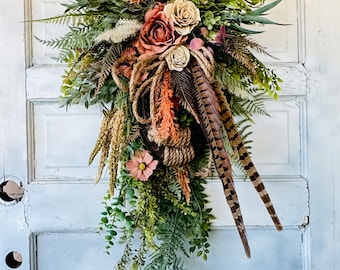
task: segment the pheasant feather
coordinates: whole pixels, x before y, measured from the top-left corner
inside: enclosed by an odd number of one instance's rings
[[[274,224],[279,231],[282,230],[282,226],[272,203],[268,193],[254,164],[253,163],[241,136],[238,131],[234,120],[232,114],[231,110],[225,96],[219,87],[215,88],[221,110],[220,112],[222,121],[225,128],[227,132],[230,144],[236,153],[238,153],[239,159],[247,175],[250,179],[254,187],[258,193],[266,207],[268,212],[272,219]]]
[[[196,108],[202,130],[210,147],[217,172],[222,182],[225,196],[232,213],[234,221],[239,233],[247,256],[250,257],[250,250],[246,235],[245,228],[240,207],[237,194],[233,182],[231,166],[227,152],[224,145],[222,134],[222,122],[220,118],[220,110],[217,97],[214,90],[213,86],[206,77],[200,66],[197,62],[193,62],[192,69],[192,73],[194,84],[194,92],[196,99]]]

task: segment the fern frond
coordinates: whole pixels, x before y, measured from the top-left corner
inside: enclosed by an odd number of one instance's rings
[[[266,112],[265,107],[263,100],[263,93],[258,93],[260,94],[253,95],[253,99],[243,99],[239,97],[235,96],[231,96],[230,101],[230,106],[232,110],[234,115],[242,116],[243,117],[248,119],[252,121],[252,116],[255,114],[265,115],[269,116],[270,115]]]
[[[44,40],[37,37],[35,37],[39,42],[46,46],[58,49],[69,49],[67,50],[76,49],[87,49],[91,48],[94,42],[93,39],[95,33],[92,32],[85,26],[81,27],[71,27],[69,32],[64,36],[61,37],[48,40]]]
[[[52,24],[63,25],[76,25],[84,21],[85,17],[86,17],[91,14],[86,14],[82,12],[76,11],[68,11],[68,12],[50,17],[42,19],[37,19],[32,21],[35,22],[39,22]]]
[[[247,47],[261,54],[263,54],[275,59],[277,59],[267,51],[266,48],[255,41],[251,39],[247,38],[245,38],[244,43]]]
[[[178,222],[178,212],[171,222],[166,223],[161,225],[159,229],[159,239],[162,243],[159,248],[154,255],[151,256],[151,261],[145,266],[145,270],[157,270],[162,269],[166,270],[177,269],[173,267],[176,265],[179,266],[180,264],[177,255],[178,250],[180,250],[186,254],[185,247],[184,249],[185,241],[185,236],[182,230],[181,226]]]
[[[256,75],[256,67],[252,60],[252,58],[249,52],[246,48],[238,49],[232,48],[234,49],[228,48],[226,52],[228,54],[242,65],[248,69],[253,75]]]
[[[224,63],[220,63],[222,64],[216,64],[215,73],[215,78],[222,87],[228,89],[228,92],[233,95],[237,96],[244,99],[251,99],[252,97],[250,93],[249,89],[244,81],[234,77],[233,74],[230,74],[227,67]]]
[[[253,124],[248,122],[250,122],[249,119],[241,119],[236,123],[238,131],[243,139],[246,139],[252,132],[247,131],[249,130],[249,129],[252,125]]]
[[[260,45],[260,44],[244,35],[232,30],[228,29],[227,37],[224,42],[222,51],[230,57],[232,58],[242,65],[252,73],[250,74],[257,75],[257,68],[256,59],[251,51],[252,50],[269,56],[275,58],[267,52],[264,46]]]
[[[37,41],[46,46],[54,48],[59,48],[63,46],[64,38],[62,37],[52,39],[48,40],[44,40],[39,38],[40,37],[34,36]]]
[[[175,258],[173,265],[173,268],[170,270],[185,270],[184,265],[184,263],[181,258]]]
[[[257,114],[265,115],[269,116],[268,112],[266,111],[265,106],[263,100],[262,94],[258,94],[260,95],[255,96],[253,100],[245,100],[244,104],[244,108],[250,112],[250,113]]]

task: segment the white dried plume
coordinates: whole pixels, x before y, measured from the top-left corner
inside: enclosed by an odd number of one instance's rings
[[[142,26],[142,23],[141,23],[137,20],[121,19],[120,18],[116,24],[115,28],[105,31],[99,35],[96,39],[97,42],[104,41],[109,41],[115,43],[119,43],[127,39],[136,35],[140,30]]]

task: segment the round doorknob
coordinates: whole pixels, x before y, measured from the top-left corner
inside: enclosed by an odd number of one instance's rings
[[[10,202],[14,201],[18,202],[22,199],[24,194],[24,190],[23,185],[21,181],[18,183],[12,180],[6,180],[0,184],[0,197],[3,201]]]
[[[7,266],[13,269],[18,268],[22,265],[23,261],[22,255],[18,252],[17,251],[13,251],[9,253],[8,253],[5,259]]]

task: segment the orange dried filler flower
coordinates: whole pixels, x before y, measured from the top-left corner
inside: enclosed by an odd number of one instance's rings
[[[157,109],[156,114],[152,122],[151,128],[149,134],[156,143],[164,142],[171,138],[174,141],[178,141],[178,131],[176,123],[173,121],[176,119],[174,110],[173,95],[173,91],[170,87],[171,83],[170,82],[170,71],[165,71],[163,81],[163,86],[160,95],[159,104]]]

